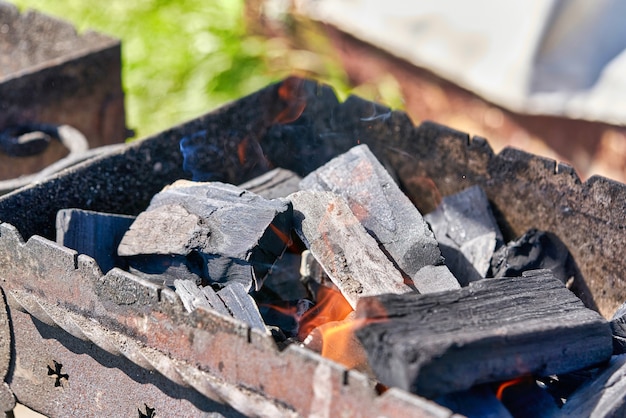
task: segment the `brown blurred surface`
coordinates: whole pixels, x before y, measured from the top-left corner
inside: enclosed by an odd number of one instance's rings
[[[476,95],[425,70],[414,66],[360,41],[331,27],[324,27],[347,73],[353,83],[358,84],[371,82],[390,74],[396,79],[400,86],[407,112],[416,123],[425,120],[431,120],[470,134],[485,137],[496,152],[509,145],[536,154],[552,158],[572,165],[584,180],[596,173],[623,182],[626,178],[626,128],[601,123],[550,116],[538,116],[517,114],[490,103]]]
[[[437,122],[469,134],[486,138],[496,153],[509,146],[566,163],[574,167],[583,181],[596,174],[624,182],[626,178],[626,127],[562,117],[519,114],[493,104],[473,93],[433,73],[394,56],[390,52],[379,49],[333,27],[309,20],[289,9],[287,14],[269,14],[267,5],[274,2],[267,0],[253,0],[247,3],[247,17],[251,31],[287,43],[292,53],[300,56],[304,50],[317,58],[317,62],[335,60],[345,73],[347,83],[360,95],[359,86],[371,86],[361,90],[367,94],[373,90],[369,87],[391,82],[397,86],[399,98],[404,109],[416,124],[426,120]],[[329,73],[312,66],[299,66],[297,62],[292,69],[297,74],[316,77],[331,84],[336,80],[328,80]],[[394,108],[398,107],[375,89],[374,96],[365,94],[364,98],[379,101]]]

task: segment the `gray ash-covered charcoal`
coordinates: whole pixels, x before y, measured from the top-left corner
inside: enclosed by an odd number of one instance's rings
[[[585,307],[582,302],[547,270],[526,272],[523,277],[480,280],[460,289],[428,294],[385,295],[360,299],[356,312],[357,317],[368,324],[355,332],[368,353],[369,361],[379,380],[385,385],[394,386],[431,398],[444,394],[468,389],[475,384],[506,380],[529,374],[545,375],[565,373],[606,361],[612,354],[611,327],[598,313]]]
[[[238,282],[233,282],[228,284],[217,292],[218,297],[222,300],[231,316],[247,324],[252,328],[267,332],[265,325],[255,301],[244,286]]]
[[[437,266],[426,266],[419,270],[413,277],[413,283],[420,293],[429,293],[460,288],[460,285],[457,279],[450,271],[446,265],[439,265]]]
[[[553,275],[564,283],[577,276],[577,268],[567,248],[557,236],[550,232],[530,229],[520,238],[500,248],[493,256],[491,263],[491,276],[496,278],[503,277],[518,277],[525,271],[536,269],[549,269]]]
[[[201,287],[191,280],[175,280],[174,283],[175,291],[179,296],[184,306],[189,313],[199,307],[210,309],[225,315],[231,315],[224,304],[224,303],[210,286]]]
[[[291,206],[287,201],[269,200],[232,185],[215,182],[201,183],[179,180],[154,196],[147,210],[141,213],[124,236],[118,248],[118,254],[127,257],[131,266],[138,257],[165,256],[181,256],[181,262],[191,261],[189,268],[210,283],[234,281],[239,281],[247,288],[259,288],[277,257],[281,255],[289,242],[291,223]]]
[[[494,251],[503,243],[503,238],[492,212],[489,202],[481,186],[472,186],[456,194],[444,197],[437,209],[424,217],[431,227],[438,241],[447,266],[463,285],[486,277]]]
[[[590,417],[605,418],[622,417],[626,416],[626,364],[626,354],[613,356],[607,366],[596,378],[585,383],[572,394],[568,397],[567,401],[559,412],[550,416],[552,418],[585,418]]]
[[[434,235],[415,206],[401,190],[384,167],[371,152],[366,145],[359,145],[352,148],[347,152],[333,159],[304,178],[300,184],[301,190],[322,190],[331,191],[342,196],[347,200],[349,207],[371,236],[375,238],[403,272],[412,277],[424,266],[442,264],[441,253]]]
[[[380,249],[377,242],[369,235],[351,210],[344,198],[331,192],[315,191],[301,191],[288,196],[293,206],[294,229],[310,251],[322,266],[330,278],[353,308],[361,297],[390,293],[400,293],[415,292],[405,283],[402,275]]]
[[[125,263],[117,254],[117,248],[123,236],[135,219],[135,217],[131,216],[105,213],[76,209],[63,209],[57,212],[56,223],[56,242],[64,246],[75,250],[80,254],[85,254],[95,259],[104,274],[114,267],[126,267]]]
[[[299,191],[299,184],[301,180],[300,176],[293,172],[279,167],[269,171],[257,177],[239,185],[238,187],[249,191],[259,195],[267,199],[272,199],[285,197],[292,193]]]
[[[610,325],[612,330],[613,336],[613,340],[614,354],[621,354],[626,353],[626,302],[617,309],[610,321]]]

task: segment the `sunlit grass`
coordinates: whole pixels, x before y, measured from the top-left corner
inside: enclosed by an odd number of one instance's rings
[[[126,98],[127,126],[136,131],[136,137],[144,137],[203,114],[227,102],[232,101],[292,74],[311,76],[333,86],[342,100],[352,89],[345,73],[324,36],[312,26],[302,22],[292,22],[301,41],[293,43],[283,37],[269,38],[252,35],[247,31],[244,15],[245,2],[240,0],[110,0],[103,2],[91,0],[10,0],[21,9],[35,9],[68,21],[79,31],[91,29],[122,40],[122,75]],[[365,98],[382,100],[396,108],[401,106],[397,86],[392,82],[383,80],[379,85],[362,86],[356,91]]]
[[[285,71],[270,71],[266,63],[266,42],[261,38],[247,35],[242,15],[243,2],[238,0],[215,1],[197,0],[111,0],[103,2],[84,0],[12,0],[22,10],[32,8],[69,21],[80,31],[91,29],[122,39],[123,79],[126,95],[127,124],[136,131],[139,137],[153,133],[204,113],[224,103],[256,90],[285,76]]]

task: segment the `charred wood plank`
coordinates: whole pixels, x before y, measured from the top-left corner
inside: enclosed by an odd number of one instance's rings
[[[403,277],[380,249],[376,241],[369,235],[350,209],[345,199],[331,192],[301,191],[289,196],[294,212],[294,229],[353,308],[361,297],[377,295],[384,293],[405,293],[414,291],[404,281]]]
[[[289,170],[278,167],[244,183],[240,184],[238,187],[249,191],[259,195],[267,199],[273,199],[285,197],[300,190],[299,185],[301,177]]]
[[[371,152],[366,145],[359,145],[330,161],[304,178],[300,184],[302,190],[322,190],[331,191],[344,197],[348,202],[350,208],[368,232],[376,239],[404,273],[412,277],[424,266],[441,264],[442,260],[440,250],[432,232],[415,206],[400,189],[387,171]]]
[[[98,264],[104,274],[114,267],[126,268],[126,266],[122,259],[117,255],[117,248],[123,236],[135,219],[135,217],[131,216],[105,213],[76,209],[63,209],[57,212],[56,223],[56,243],[75,250],[81,254],[85,254],[93,258]]]
[[[597,313],[585,307],[581,301],[546,270],[525,273],[523,277],[480,280],[458,290],[427,294],[384,295],[361,299],[357,308],[357,317],[369,323],[356,332],[367,351],[373,369],[384,384],[398,387],[428,397],[466,389],[475,384],[510,379],[520,375],[531,373],[542,375],[565,373],[607,360],[612,353],[611,332],[608,322]]]
[[[198,183],[179,180],[154,196],[147,210],[141,213],[124,236],[118,248],[118,254],[127,257],[142,255],[175,255],[193,259],[201,271],[200,276],[212,282],[223,282],[234,276],[245,286],[249,288],[254,284],[258,290],[277,257],[281,255],[288,243],[291,226],[291,207],[286,201],[268,200],[232,185],[215,182],[209,183]]]

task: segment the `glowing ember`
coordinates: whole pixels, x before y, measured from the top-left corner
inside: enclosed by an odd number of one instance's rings
[[[285,103],[285,108],[275,117],[274,122],[276,123],[285,124],[290,123],[298,119],[301,115],[306,107],[305,92],[303,91],[304,81],[294,77],[290,77],[283,82],[278,89],[278,95],[280,100]]]
[[[496,397],[501,401],[502,401],[504,392],[507,388],[523,383],[527,382],[533,379],[529,376],[522,376],[517,378],[507,381],[504,382],[499,385],[497,390],[496,393]]]

